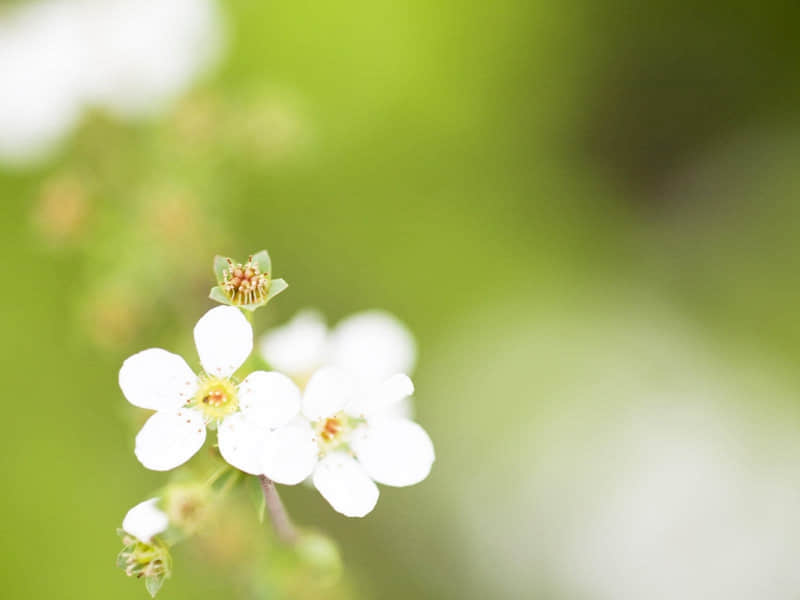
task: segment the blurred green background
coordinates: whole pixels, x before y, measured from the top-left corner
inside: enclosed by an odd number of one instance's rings
[[[190,327],[209,306],[213,254],[242,257],[264,247],[291,288],[258,314],[258,332],[312,305],[334,321],[360,309],[386,308],[408,324],[419,342],[416,413],[436,444],[437,460],[429,480],[409,489],[384,488],[376,510],[362,521],[338,516],[311,488],[280,488],[294,520],[330,534],[340,545],[348,576],[330,596],[361,598],[669,598],[795,598],[800,522],[799,420],[800,302],[800,168],[798,6],[772,2],[701,6],[675,2],[410,2],[264,3],[241,0],[221,3],[228,43],[218,67],[158,118],[131,124],[92,111],[52,157],[34,167],[0,171],[0,241],[8,286],[0,307],[6,427],[1,439],[2,595],[7,598],[144,598],[145,590],[113,567],[119,541],[113,532],[130,506],[164,483],[167,475],[143,470],[131,452],[137,424],[116,383],[122,359],[144,347],[161,346],[193,358]],[[249,598],[235,565],[187,542],[176,553],[175,574],[161,598]],[[651,519],[676,514],[649,533],[636,525],[637,503],[616,480],[621,472],[665,473],[661,455],[680,467],[665,487],[643,484]],[[588,540],[597,505],[626,497],[618,520]],[[683,570],[673,561],[700,547],[684,588],[659,586],[658,574]],[[755,541],[770,567],[726,558],[703,560]],[[630,523],[645,542],[619,552],[620,528]],[[701,523],[664,550],[664,535],[691,522],[684,509]],[[721,511],[744,493],[750,499],[738,513]],[[686,452],[657,454],[653,438]],[[643,440],[617,447],[621,428]],[[711,438],[723,445],[693,450],[692,441]],[[625,557],[627,551],[647,557],[647,567]],[[705,459],[709,469],[683,476]],[[692,511],[707,506],[709,520]]]

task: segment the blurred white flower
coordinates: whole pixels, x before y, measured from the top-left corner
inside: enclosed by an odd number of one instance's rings
[[[307,385],[302,400],[302,414],[287,426],[268,433],[262,449],[261,464],[264,474],[279,483],[294,485],[313,475],[313,484],[335,510],[349,517],[363,517],[375,507],[379,493],[375,482],[397,487],[416,484],[427,477],[435,458],[433,445],[428,435],[418,424],[394,414],[393,406],[413,394],[413,384],[406,374],[396,374],[371,389],[370,397],[353,397],[354,379],[345,371],[336,367],[323,367],[314,373]]]
[[[59,2],[37,2],[7,11],[0,16],[0,115],[0,160],[11,162],[25,162],[36,158],[47,151],[74,127],[80,115],[84,95],[83,72],[90,59],[90,51],[83,40],[77,3]]]
[[[285,325],[270,330],[260,339],[260,350],[266,361],[276,369],[289,375],[299,382],[303,382],[317,369],[323,366],[334,366],[345,371],[352,380],[353,390],[353,407],[366,403],[376,392],[376,388],[388,378],[398,373],[412,374],[416,359],[416,346],[410,331],[396,318],[387,312],[374,310],[357,313],[341,321],[336,327],[329,332],[321,315],[317,311],[306,310],[299,313]],[[410,405],[405,399],[392,405],[398,416],[410,416],[411,410]]]
[[[41,0],[4,11],[0,17],[0,160],[12,164],[25,164],[43,158],[76,126],[83,110],[90,106],[101,107],[118,116],[127,118],[151,115],[163,109],[189,87],[212,63],[219,53],[221,38],[220,18],[214,0]]]
[[[90,103],[102,107],[123,118],[137,117],[157,113],[179,96],[215,59],[220,48],[221,37],[217,9],[212,0],[103,0],[85,3],[84,16],[87,27],[87,43],[92,50],[92,63],[87,71],[86,92]]]
[[[253,345],[252,327],[239,310],[228,306],[220,306],[210,310],[199,320],[194,330],[195,342],[204,373],[196,375],[181,357],[159,348],[147,349],[132,356],[125,361],[119,373],[119,383],[124,395],[132,405],[158,411],[150,417],[136,437],[135,455],[146,468],[161,471],[172,469],[189,460],[202,446],[206,437],[206,427],[218,427],[219,450],[225,460],[236,468],[251,474],[260,474],[260,446],[266,431],[286,424],[299,412],[300,390],[287,376],[275,372],[255,371],[238,384],[230,378],[249,356]]]
[[[321,314],[313,310],[303,310],[295,315],[292,320],[282,326],[274,328],[263,335],[260,341],[260,349],[263,356],[271,366],[293,377],[301,378],[305,377],[324,364],[326,360],[328,333],[327,327]]]
[[[123,520],[122,525],[122,529],[127,533],[146,543],[150,543],[153,536],[157,535],[165,531],[168,526],[168,516],[156,506],[159,501],[159,498],[152,498],[138,504],[129,510]]]

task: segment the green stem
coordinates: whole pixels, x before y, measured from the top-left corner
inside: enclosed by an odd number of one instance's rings
[[[211,486],[231,467],[226,464],[213,473],[206,482],[206,486]]]
[[[218,493],[220,497],[224,497],[226,495],[239,479],[241,473],[237,470],[233,470],[233,471],[228,477],[225,482],[220,489]]]

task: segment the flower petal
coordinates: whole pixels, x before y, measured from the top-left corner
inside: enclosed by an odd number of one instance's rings
[[[359,427],[353,434],[351,446],[359,461],[371,478],[382,484],[401,487],[418,483],[427,477],[435,458],[433,444],[425,430],[416,423],[403,419],[389,419]]]
[[[267,362],[275,369],[296,376],[304,375],[310,373],[323,364],[327,337],[327,327],[322,317],[318,312],[311,310],[305,310],[300,312],[290,321],[286,324],[268,331],[260,340],[260,351]]]
[[[133,355],[124,361],[119,373],[119,385],[126,399],[132,404],[139,407],[154,410],[177,410],[193,397],[197,389],[197,377],[182,357],[159,348],[151,348]]]
[[[405,398],[386,407],[386,408],[381,414],[381,418],[389,418],[414,420],[415,414],[415,409],[413,399],[409,397]],[[369,418],[375,418],[373,415]]]
[[[206,437],[206,429],[202,414],[194,409],[182,409],[176,412],[157,412],[150,417],[136,436],[135,454],[141,463],[148,469],[159,471],[170,470],[188,461],[202,446]]]
[[[122,523],[122,529],[129,534],[134,536],[144,542],[149,543],[154,535],[161,533],[167,529],[168,525],[168,517],[164,512],[157,508],[158,498],[152,498],[136,505],[128,511]]]
[[[275,372],[255,371],[246,377],[238,387],[238,394],[240,409],[252,420],[266,428],[275,428],[285,425],[300,412],[301,392],[291,379],[285,375]]]
[[[312,473],[317,462],[319,449],[311,426],[306,421],[298,421],[286,426],[267,433],[261,448],[261,466],[264,474],[275,482],[288,485],[294,485],[304,480]]]
[[[252,351],[253,343],[253,334],[251,326],[240,310],[231,306],[219,306],[210,310],[199,320],[194,329],[194,337],[200,361],[206,373],[220,377],[229,377],[242,365]]]
[[[332,332],[329,343],[330,363],[344,369],[358,378],[372,380],[383,380],[396,373],[408,373],[412,372],[416,357],[416,348],[414,340],[408,329],[391,314],[381,311],[369,311],[356,314],[340,322]]]
[[[303,414],[312,422],[335,414],[343,409],[351,399],[353,391],[352,378],[343,370],[333,367],[324,367],[314,373],[305,388],[302,403]]]
[[[260,449],[265,436],[268,430],[250,419],[244,413],[238,412],[225,418],[218,428],[218,442],[220,454],[230,464],[240,470],[252,475],[258,475],[262,473],[260,461]]]
[[[371,512],[378,500],[379,492],[377,487],[357,461],[345,453],[337,451],[328,455],[318,464],[313,477],[314,486],[336,511],[349,517],[362,517]]]
[[[414,384],[406,374],[396,374],[376,385],[369,387],[358,394],[347,408],[348,413],[355,416],[365,416],[369,419],[392,415],[398,412],[398,405],[405,399],[412,395],[414,391]]]

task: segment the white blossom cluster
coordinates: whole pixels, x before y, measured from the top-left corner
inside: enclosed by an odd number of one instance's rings
[[[135,455],[146,468],[163,472],[184,464],[205,444],[208,430],[216,430],[219,453],[231,466],[251,475],[262,475],[280,484],[293,485],[309,479],[335,510],[349,517],[362,517],[372,511],[380,494],[376,483],[392,486],[411,486],[426,478],[434,461],[434,447],[427,433],[409,418],[409,399],[415,390],[409,375],[415,363],[415,345],[404,325],[384,312],[366,312],[347,318],[330,332],[318,314],[304,311],[286,325],[265,334],[259,345],[264,360],[276,370],[256,370],[240,378],[237,374],[254,349],[253,329],[239,308],[220,305],[204,314],[193,330],[201,370],[196,373],[183,358],[159,347],[145,350],[126,359],[119,373],[119,384],[127,400],[135,406],[155,411],[136,436]],[[150,526],[142,528],[145,534],[154,531],[161,521],[146,513]]]

